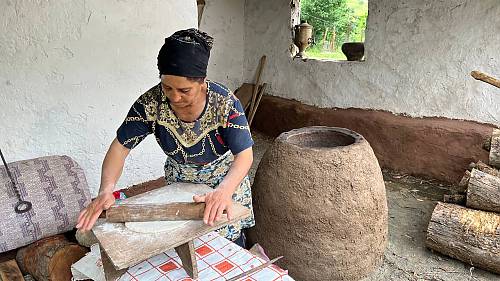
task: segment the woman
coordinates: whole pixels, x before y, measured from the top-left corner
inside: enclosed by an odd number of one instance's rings
[[[158,143],[167,156],[165,167],[165,178],[168,184],[175,182],[205,183],[215,190],[202,196],[194,196],[194,202],[205,202],[204,223],[211,225],[220,218],[224,210],[230,219],[232,215],[232,200],[240,203],[252,210],[250,183],[247,174],[253,160],[252,149],[253,142],[242,106],[238,99],[223,85],[206,80],[206,72],[213,39],[206,34],[195,29],[180,30],[167,38],[158,55],[158,66],[161,82],[142,95],[133,105],[110,147],[103,162],[100,191],[98,196],[88,207],[81,211],[76,227],[84,231],[90,230],[101,213],[116,202],[112,193],[121,174],[125,160],[131,149],[135,148],[148,134],[154,134]],[[251,217],[220,229],[220,234],[244,247],[244,237],[241,233],[241,229],[254,226],[253,211]]]

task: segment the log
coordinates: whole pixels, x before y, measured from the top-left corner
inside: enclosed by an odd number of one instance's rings
[[[0,263],[0,281],[23,281],[25,280],[15,260],[10,260]]]
[[[37,281],[63,281],[71,280],[71,265],[83,257],[88,251],[86,248],[66,240],[63,235],[57,235],[55,236],[47,237],[19,250],[17,254],[16,259],[22,272],[31,274]]]
[[[464,175],[460,181],[458,185],[459,186],[459,190],[456,191],[460,192],[464,192],[465,194],[469,181],[471,172],[467,170]]]
[[[483,143],[482,148],[487,151],[489,152],[490,151],[491,143],[491,137],[489,137],[483,141]]]
[[[471,175],[468,186],[467,192],[466,207],[472,208],[480,210],[491,211],[500,213],[500,178],[491,175],[483,172],[476,169],[472,169]]]
[[[489,174],[493,176],[500,177],[500,172],[499,170],[492,167],[479,160],[477,163],[471,163],[469,166],[471,170],[473,169],[477,169],[481,171]]]
[[[500,168],[500,129],[495,129],[492,134],[490,147],[489,160],[489,165],[490,165],[496,168]]]
[[[443,203],[438,203],[433,212],[427,231],[426,246],[433,250],[462,261],[476,267],[482,268],[496,273],[500,273],[500,215],[494,213],[469,209],[458,205]]]
[[[465,204],[466,200],[466,195],[460,194],[445,194],[443,197],[443,202],[448,203],[458,204],[462,205]]]

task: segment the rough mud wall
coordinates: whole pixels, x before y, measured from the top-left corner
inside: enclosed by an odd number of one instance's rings
[[[243,78],[244,39],[244,0],[205,0],[205,6],[201,23],[200,29],[208,33],[214,37],[214,46],[212,50],[208,71],[208,77],[213,80],[223,83],[233,91],[242,84]]]
[[[471,120],[495,124],[500,124],[500,95],[498,89],[470,77],[469,72],[476,69],[500,77],[500,58],[499,53],[500,35],[500,0],[471,1],[465,0],[436,1],[430,0],[409,1],[369,0],[368,28],[366,32],[366,62],[330,62],[311,60],[305,62],[291,59],[288,50],[291,43],[290,20],[290,0],[247,0],[245,7],[245,81],[252,81],[260,56],[264,54],[268,56],[268,65],[262,81],[270,83],[269,94],[325,108],[364,108],[385,110],[417,117],[434,116]]]
[[[197,26],[197,13],[195,1],[174,0],[168,1],[104,1],[92,0],[38,1],[6,0],[0,2],[0,90],[0,146],[10,161],[57,154],[68,154],[83,167],[92,191],[96,192],[98,188],[102,159],[118,128],[135,99],[158,80],[156,57],[165,37],[179,29]],[[154,138],[150,137],[130,154],[119,186],[126,186],[160,177],[163,173],[162,168],[165,156],[155,143]]]
[[[426,177],[433,178],[448,182],[458,183],[470,163],[480,160],[488,162],[488,152],[482,148],[484,141],[490,136],[494,128],[490,125],[480,124],[474,121],[452,120],[444,118],[429,117],[423,118],[413,118],[397,115],[382,111],[355,109],[323,109],[282,98],[265,96],[262,100],[255,118],[254,128],[270,136],[275,137],[281,133],[292,129],[314,125],[319,125],[349,128],[363,135],[370,143],[382,167],[401,172]]]

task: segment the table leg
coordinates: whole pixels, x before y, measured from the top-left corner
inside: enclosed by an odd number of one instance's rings
[[[192,240],[188,242],[181,245],[177,247],[175,247],[175,250],[180,258],[182,262],[182,264],[185,270],[192,279],[197,279],[198,277],[198,271],[197,267],[195,251],[193,242]]]

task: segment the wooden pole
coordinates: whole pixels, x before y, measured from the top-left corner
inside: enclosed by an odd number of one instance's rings
[[[493,77],[489,75],[479,71],[472,71],[471,74],[471,76],[477,80],[480,80],[487,83],[492,85],[498,88],[500,88],[500,80]]]
[[[443,203],[438,203],[433,212],[427,231],[426,246],[431,249],[477,267],[485,269],[496,273],[500,273],[500,233],[500,215],[493,213],[468,209],[458,205]]]
[[[266,63],[266,57],[267,56],[263,55],[260,60],[259,65],[257,71],[256,78],[252,94],[252,99],[249,111],[250,113],[253,112],[253,111],[257,97],[258,90],[260,82],[261,75],[263,70]]]
[[[205,0],[197,0],[198,16],[198,28],[200,28],[201,22],[202,21],[202,17],[205,5]]]
[[[176,202],[178,203],[156,204],[151,203],[135,204],[112,205],[106,212],[106,220],[109,222],[133,222],[156,221],[196,220],[202,220],[203,218],[205,207],[205,203],[183,202]]]
[[[248,122],[249,124],[250,127],[252,123],[258,107],[260,103],[261,99],[265,92],[267,85],[267,83],[264,83],[260,89],[258,93],[258,98],[252,112],[250,113]]]
[[[500,212],[500,178],[486,173],[476,169],[473,169],[470,178],[468,186],[467,193],[466,206],[474,209],[497,212]]]

